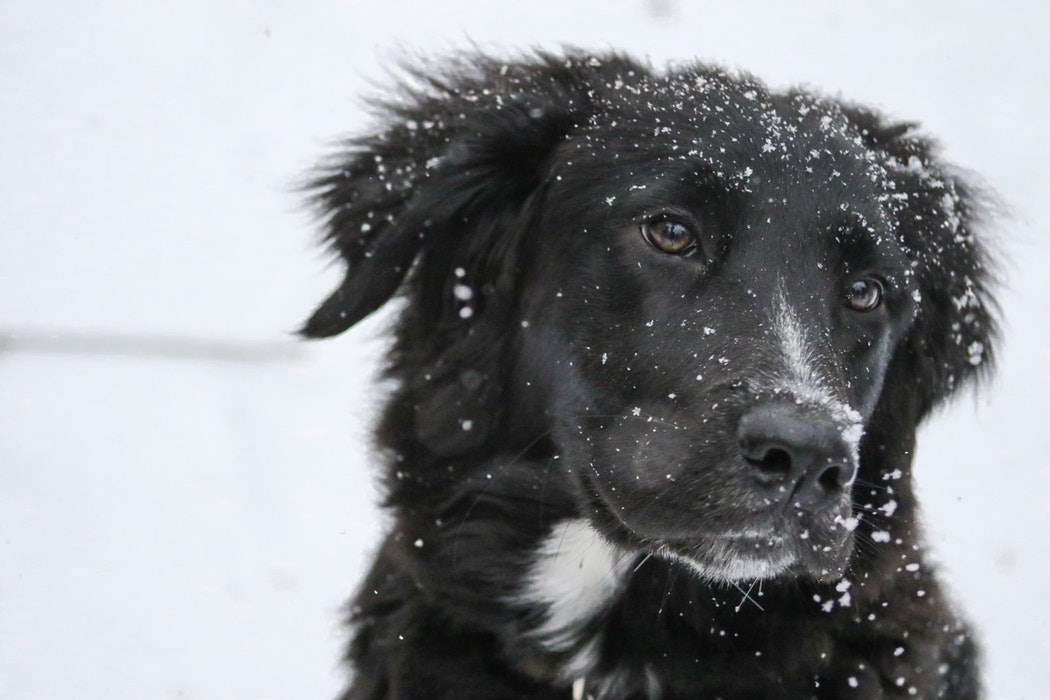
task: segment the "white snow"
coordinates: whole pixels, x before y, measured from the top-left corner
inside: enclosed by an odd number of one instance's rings
[[[1002,6],[974,1],[848,5],[828,0],[797,7],[749,0],[724,4],[644,1],[504,4],[355,3],[315,0],[291,3],[10,0],[0,4],[0,599],[0,696],[6,700],[333,697],[342,685],[340,607],[362,576],[381,535],[368,430],[384,393],[370,384],[383,346],[375,340],[388,312],[335,340],[295,347],[288,334],[338,282],[339,269],[325,266],[292,185],[337,136],[361,132],[371,123],[360,101],[400,46],[427,51],[463,47],[468,36],[484,47],[509,50],[568,43],[646,51],[655,62],[701,56],[748,69],[775,85],[806,83],[920,122],[944,144],[946,155],[994,185],[1017,216],[999,237],[1013,254],[1002,304],[1008,323],[999,379],[978,403],[967,399],[940,413],[919,438],[916,473],[925,524],[940,570],[982,636],[990,698],[1039,698],[1049,685],[1050,612],[1037,604],[1050,581],[1042,436],[1050,409],[1050,333],[1044,309],[1050,294],[1050,214],[1047,210],[1050,95],[1043,85],[1050,60],[1043,36],[1050,8],[1033,0]],[[153,334],[153,355],[71,352],[60,341],[71,332]],[[200,339],[212,350],[195,356],[172,338]],[[984,363],[986,347],[969,354]]]

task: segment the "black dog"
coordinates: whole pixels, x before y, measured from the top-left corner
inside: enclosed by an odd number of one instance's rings
[[[306,324],[303,334],[318,338],[343,332],[401,290],[405,298],[387,371],[396,384],[377,434],[387,458],[386,503],[396,522],[352,606],[354,680],[345,698],[971,698],[980,695],[975,644],[948,604],[923,554],[910,475],[916,428],[930,412],[989,366],[994,329],[975,191],[936,158],[930,141],[870,110],[800,91],[773,93],[751,77],[695,65],[659,72],[623,56],[570,53],[504,63],[481,55],[413,71],[399,98],[382,104],[380,134],[352,141],[311,183],[330,241],[350,267],[345,281]]]

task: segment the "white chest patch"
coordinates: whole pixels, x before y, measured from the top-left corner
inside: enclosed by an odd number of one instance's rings
[[[549,651],[564,651],[580,643],[581,629],[610,603],[620,588],[633,558],[626,552],[611,545],[584,520],[575,519],[558,523],[536,551],[534,561],[528,571],[520,597],[520,602],[545,605],[546,611],[542,623],[530,633]]]

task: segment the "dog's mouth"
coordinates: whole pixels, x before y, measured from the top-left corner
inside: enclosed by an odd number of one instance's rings
[[[702,531],[690,538],[643,533],[635,531],[601,495],[600,491],[584,480],[587,495],[585,511],[596,529],[613,542],[626,549],[637,551],[644,556],[653,556],[683,564],[701,578],[711,582],[750,582],[781,577],[804,577],[820,581],[833,581],[842,577],[852,552],[852,527],[843,524],[842,518],[823,519],[783,516],[768,524],[739,528]]]
[[[651,550],[653,554],[685,564],[705,580],[733,582],[737,581],[769,579],[800,569],[801,561],[799,549],[793,539],[777,534],[728,533],[702,536],[693,542],[670,541],[660,542]]]

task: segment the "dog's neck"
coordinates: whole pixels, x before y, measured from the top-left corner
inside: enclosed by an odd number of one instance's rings
[[[535,675],[572,689],[572,697],[615,697],[625,687],[644,688],[650,697],[659,697],[656,677],[647,666],[621,668],[606,650],[624,645],[658,649],[672,636],[678,639],[690,627],[688,653],[701,658],[737,638],[767,640],[745,653],[773,659],[786,652],[780,645],[765,646],[769,641],[787,637],[800,618],[826,620],[855,615],[860,606],[869,607],[879,585],[869,577],[850,585],[796,581],[790,586],[778,586],[775,581],[755,582],[741,586],[704,583],[684,565],[629,551],[608,542],[583,518],[569,518],[557,522],[532,553],[517,593],[509,602],[514,608],[530,610],[525,635],[544,659]],[[750,628],[772,630],[767,636],[744,633]]]

